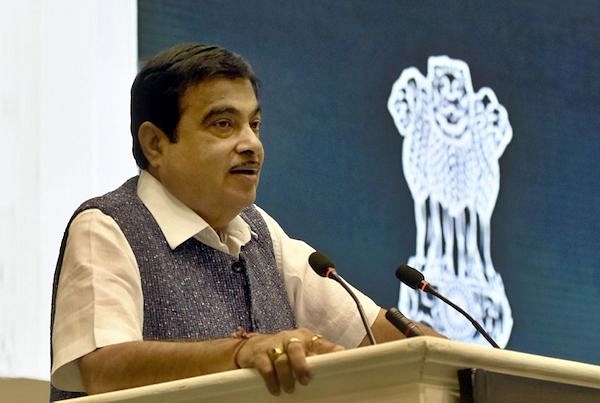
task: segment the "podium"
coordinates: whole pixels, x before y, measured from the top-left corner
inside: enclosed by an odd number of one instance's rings
[[[308,358],[313,379],[308,386],[297,385],[294,394],[282,394],[276,397],[268,393],[261,377],[253,369],[243,369],[201,376],[69,400],[74,403],[127,402],[161,403],[206,402],[371,402],[432,402],[455,403],[461,402],[457,371],[467,368],[476,368],[517,377],[522,379],[574,387],[595,398],[587,401],[600,401],[600,366],[469,344],[438,338],[423,336],[312,357]],[[522,400],[511,400],[512,403],[520,401],[538,401],[530,395]]]

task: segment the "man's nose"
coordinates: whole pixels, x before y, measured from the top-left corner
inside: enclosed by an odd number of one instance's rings
[[[241,133],[241,137],[237,148],[238,152],[243,153],[247,152],[262,153],[263,148],[262,143],[257,132],[249,125],[246,125],[243,129]]]

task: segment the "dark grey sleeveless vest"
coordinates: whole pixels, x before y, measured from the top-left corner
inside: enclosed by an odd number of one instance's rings
[[[138,177],[133,177],[115,191],[83,203],[76,211],[71,220],[80,212],[92,208],[97,208],[114,219],[119,226],[133,250],[139,268],[144,300],[143,336],[145,340],[203,340],[230,336],[239,325],[249,331],[272,333],[296,327],[295,321],[283,282],[276,266],[272,242],[266,224],[261,216],[252,205],[242,211],[241,216],[249,225],[253,233],[252,238],[241,250],[239,259],[212,248],[191,237],[172,251],[157,223],[138,197],[136,191]],[[51,320],[51,333],[54,321],[55,297],[68,231],[67,226],[61,247],[54,279]],[[62,391],[52,388],[51,401],[75,397],[84,394]]]

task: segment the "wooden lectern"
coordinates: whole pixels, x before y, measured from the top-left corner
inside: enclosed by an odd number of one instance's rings
[[[174,381],[69,400],[74,403],[125,402],[163,403],[204,402],[344,402],[431,402],[457,403],[461,401],[457,371],[466,368],[477,368],[496,373],[516,376],[522,380],[548,381],[552,384],[571,385],[577,388],[575,393],[582,391],[594,401],[600,401],[600,366],[469,344],[425,336],[317,356],[308,358],[313,378],[308,386],[297,385],[295,394],[285,394],[275,397],[268,393],[260,376],[253,369],[243,369]],[[537,401],[534,396],[529,395],[521,400],[511,400],[511,403],[522,401]]]

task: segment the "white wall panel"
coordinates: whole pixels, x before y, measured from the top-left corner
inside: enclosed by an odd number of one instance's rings
[[[113,188],[137,171],[130,153],[129,120],[129,87],[136,71],[137,49],[136,0],[38,0],[18,1],[0,0],[0,142],[2,149],[0,160],[0,282],[0,376],[20,376],[47,379],[49,375],[49,317],[52,276],[60,242],[65,225],[74,208],[85,199]]]

